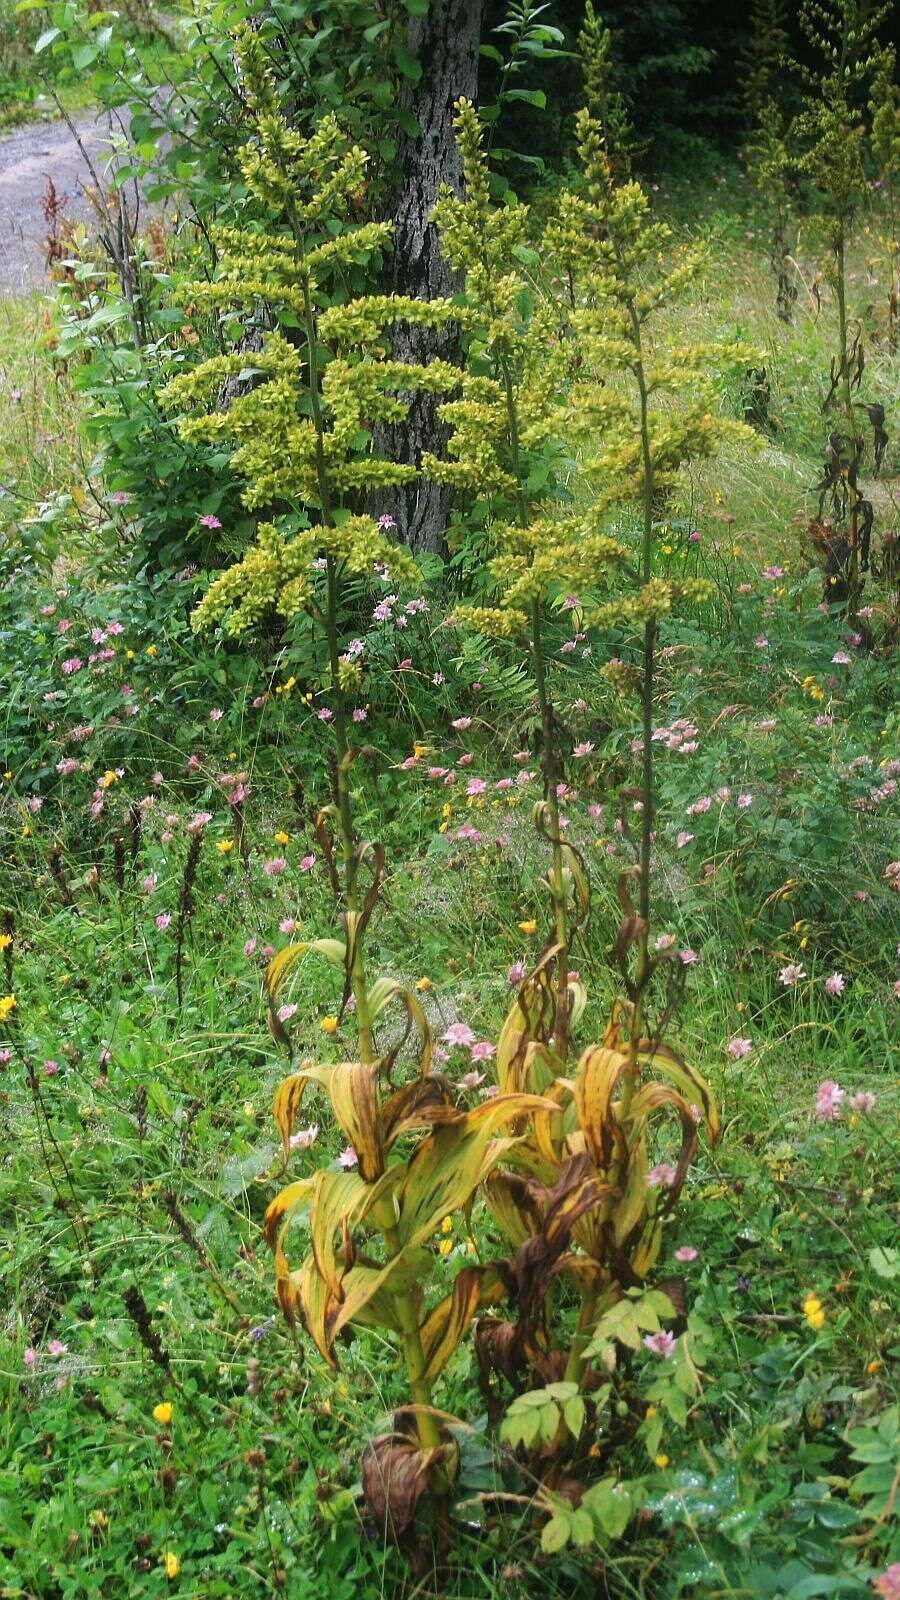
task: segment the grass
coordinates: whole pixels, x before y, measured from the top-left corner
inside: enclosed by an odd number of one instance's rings
[[[52,301],[36,293],[27,298],[0,297],[0,527],[7,527],[14,519],[30,512],[38,502],[79,480],[84,470],[79,443],[77,410],[66,374],[54,365],[55,323]]]
[[[667,631],[658,720],[692,719],[700,730],[696,757],[661,756],[656,925],[696,951],[676,1036],[721,1099],[722,1138],[703,1150],[665,1240],[660,1273],[684,1244],[698,1252],[684,1270],[691,1307],[707,1332],[702,1387],[684,1429],[667,1422],[657,1465],[626,1444],[614,1467],[647,1477],[648,1509],[626,1536],[592,1552],[542,1553],[528,1470],[500,1457],[466,1341],[441,1377],[436,1404],[464,1419],[458,1544],[448,1572],[410,1568],[357,1513],[359,1450],[405,1397],[394,1340],[363,1331],[342,1349],[336,1377],[277,1316],[260,1220],[279,1178],[271,1100],[286,1063],[267,1030],[260,989],[263,948],[290,917],[310,936],[334,932],[324,870],[302,871],[320,747],[314,716],[290,696],[266,710],[268,734],[250,720],[251,672],[233,692],[235,661],[186,643],[185,599],[109,590],[108,561],[72,574],[64,604],[38,559],[3,628],[8,651],[34,650],[14,703],[34,702],[30,753],[8,707],[9,770],[0,799],[10,989],[17,997],[0,1092],[5,1159],[0,1167],[0,1368],[5,1436],[0,1469],[0,1592],[51,1600],[111,1595],[408,1597],[745,1597],[860,1596],[900,1552],[890,1417],[897,1406],[897,959],[900,905],[883,872],[900,854],[896,799],[870,803],[880,761],[899,754],[891,658],[861,655],[836,675],[840,623],[817,615],[818,582],[792,518],[808,512],[821,442],[821,374],[827,366],[828,310],[782,328],[741,209],[712,217],[708,271],[688,309],[688,338],[737,334],[765,352],[775,437],[697,476],[660,538],[716,578],[716,599]],[[358,778],[359,803],[388,849],[386,895],[369,937],[371,967],[417,982],[437,1038],[457,1019],[493,1040],[510,1002],[507,968],[541,946],[545,860],[524,803],[466,807],[400,767],[416,727],[442,762],[471,747],[477,772],[496,781],[529,734],[530,705],[453,654],[427,621],[402,641],[417,659],[413,677],[386,656],[368,733],[385,757],[374,779]],[[613,809],[592,820],[586,802],[626,781],[634,715],[589,662],[559,674],[560,706],[598,753],[570,806],[572,834],[593,868],[593,918],[576,959],[590,996],[580,1038],[599,1037],[613,992],[606,953],[619,918]],[[80,457],[69,391],[51,375],[44,307],[39,301],[1,307],[3,474],[22,509],[73,483]],[[41,697],[57,656],[112,614],[127,617],[114,692],[83,712],[101,730],[89,774],[57,783],[61,742]],[[329,1040],[318,1023],[339,1010],[340,977],[307,959],[295,974],[294,1054],[338,1061],[354,1053],[352,1018]],[[199,807],[210,810],[187,946],[184,1007],[176,1005],[172,932],[154,919],[178,909],[185,850],[183,820]],[[232,827],[216,779],[223,768],[248,770],[250,871],[213,847]],[[291,1177],[336,1158],[343,1140],[319,1101],[308,1112],[322,1126],[314,1148],[291,1155]],[[673,843],[689,803],[722,785],[754,797],[743,814],[732,801],[692,820],[694,850]],[[158,764],[165,780],[130,857],[126,816]],[[812,1108],[820,1080],[837,1079],[848,1094],[838,1121],[817,1121]],[[111,724],[125,674],[143,708],[127,735]],[[895,406],[897,374],[877,347],[866,381]],[[87,817],[92,784],[121,760],[98,822]],[[445,1266],[434,1247],[436,1277],[467,1259],[468,1234],[456,1226]],[[132,1289],[142,1294],[165,1359],[126,1307]],[[482,1206],[472,1216],[477,1252],[497,1248]],[[476,849],[457,842],[455,828],[474,814],[485,839]],[[290,861],[285,876],[267,879],[261,865],[278,848]],[[63,610],[78,618],[70,645],[53,632]],[[476,724],[469,744],[448,727],[463,710]],[[502,1482],[520,1495],[502,1514],[490,1494]],[[799,961],[806,974],[795,988],[781,984],[779,969]],[[818,1329],[803,1313],[810,1292],[826,1312]],[[759,571],[771,561],[788,567],[776,588]],[[840,969],[846,993],[827,996],[823,979]],[[873,1093],[874,1110],[851,1110],[850,1094]],[[449,680],[438,694],[429,683],[436,661]],[[752,1050],[740,1059],[727,1046],[745,1036]],[[456,1078],[468,1063],[457,1052],[445,1069]],[[396,715],[409,695],[416,722]]]

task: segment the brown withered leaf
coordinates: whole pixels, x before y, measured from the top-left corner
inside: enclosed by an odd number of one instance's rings
[[[449,1082],[442,1074],[430,1074],[399,1087],[382,1105],[381,1116],[385,1147],[389,1149],[401,1134],[417,1127],[428,1127],[455,1120],[460,1114],[455,1107]]]
[[[365,1447],[361,1462],[362,1488],[367,1507],[379,1528],[397,1543],[413,1521],[417,1504],[426,1487],[431,1469],[446,1454],[444,1446],[422,1451],[412,1440],[397,1433],[381,1435]]]
[[[473,1340],[485,1394],[490,1395],[490,1375],[496,1371],[514,1385],[523,1364],[523,1358],[517,1325],[510,1321],[503,1321],[493,1318],[478,1318],[473,1325]]]

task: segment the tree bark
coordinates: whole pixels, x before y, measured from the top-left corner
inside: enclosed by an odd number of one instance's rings
[[[458,287],[440,255],[437,232],[429,218],[442,181],[460,190],[461,170],[452,127],[454,102],[459,96],[476,99],[480,40],[484,0],[431,0],[426,16],[410,18],[408,47],[423,68],[419,82],[404,85],[404,103],[416,118],[421,132],[417,138],[402,137],[397,155],[403,183],[393,211],[394,235],[391,287],[399,294],[431,299],[452,294]],[[442,485],[418,480],[395,491],[385,507],[395,518],[400,539],[414,550],[439,551],[443,545],[452,492]],[[417,464],[424,449],[442,454],[446,433],[437,416],[436,401],[428,395],[415,395],[405,424],[385,431],[381,445],[395,460]],[[395,358],[421,364],[434,357],[452,360],[458,348],[458,328],[435,330],[399,325],[394,341]]]

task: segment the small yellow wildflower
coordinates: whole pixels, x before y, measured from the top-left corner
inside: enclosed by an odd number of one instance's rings
[[[526,935],[533,935],[537,930],[537,923],[535,919],[526,919],[518,922],[518,927],[521,932]]]
[[[452,814],[452,804],[446,801],[441,808],[441,816],[448,819]]]
[[[113,769],[107,769],[100,780],[99,788],[107,789],[113,784],[118,781],[117,774]]]
[[[673,547],[669,544],[663,544],[661,547],[662,553],[667,556],[670,556],[673,552]]]
[[[2,934],[0,937],[0,951],[4,950],[10,946],[13,942],[11,934]]]
[[[453,1240],[448,1238],[440,1241],[438,1248],[439,1254],[443,1257],[449,1256],[453,1248]]]
[[[12,772],[7,770],[3,773],[3,777],[6,782],[12,779]]]
[[[31,834],[31,828],[27,823],[22,826],[21,833],[21,837],[29,837]]]
[[[280,845],[287,845],[289,842],[289,835],[284,830],[280,830],[274,834],[274,841]]]
[[[430,990],[432,987],[432,980],[426,976],[423,976],[418,979],[415,984],[416,989],[423,992]]]
[[[664,1453],[659,1453],[654,1459],[654,1465],[658,1468],[663,1469],[669,1465],[669,1457]]]
[[[216,850],[224,856],[232,850],[234,842],[232,839],[223,839],[216,842]]]
[[[180,1573],[180,1562],[177,1556],[171,1551],[166,1551],[163,1558],[167,1578],[171,1581],[175,1579]]]
[[[12,993],[4,997],[0,997],[0,1019],[6,1019],[16,1007],[16,998]]]
[[[146,654],[152,657],[156,656],[157,652],[157,647],[153,644],[146,647]]]
[[[135,652],[131,649],[127,649],[125,653],[127,661],[133,661],[135,658]]]
[[[809,1326],[815,1330],[819,1329],[825,1324],[825,1313],[820,1300],[813,1294],[809,1294],[803,1302],[803,1312]]]
[[[733,556],[737,558],[741,556],[742,552],[741,545],[735,544],[732,549]]]
[[[245,1117],[250,1118],[254,1116],[254,1106],[252,1101],[245,1101],[242,1108]]]
[[[326,1016],[320,1020],[320,1027],[323,1032],[327,1034],[332,1034],[336,1032],[338,1027],[338,1019],[333,1016]]]
[[[650,1419],[657,1414],[657,1408],[652,1405],[648,1405],[645,1411],[645,1419]]]
[[[412,753],[418,759],[422,758],[427,753],[429,748],[428,745],[420,742],[414,742]]]
[[[441,1228],[442,1233],[447,1234],[452,1233],[453,1224],[451,1216],[446,1216],[442,1219]]]
[[[173,1411],[172,1405],[167,1402],[160,1402],[153,1408],[152,1415],[155,1421],[162,1425],[166,1425],[171,1422]]]

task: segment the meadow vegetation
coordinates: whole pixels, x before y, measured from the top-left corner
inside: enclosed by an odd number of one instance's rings
[[[571,38],[526,3],[496,35],[500,85],[487,119],[461,98],[453,125],[463,182],[442,189],[433,217],[457,292],[438,302],[389,293],[391,161],[405,101],[370,87],[416,81],[400,18],[357,7],[348,27],[290,32],[284,7],[263,8],[252,27],[225,5],[180,18],[178,87],[139,64],[145,21],[55,4],[44,16],[60,94],[79,73],[127,127],[95,227],[60,225],[45,293],[0,304],[0,628],[3,644],[0,930],[1,1594],[43,1600],[127,1596],[765,1597],[900,1596],[897,1081],[900,1004],[900,763],[895,170],[900,128],[893,58],[855,0],[809,5],[801,71],[777,5],[760,0],[744,157],[717,151],[711,178],[642,174],[642,143],[613,67],[615,40],[589,6]],[[494,139],[495,120],[540,112],[526,65],[576,52],[583,100],[557,168],[523,165]],[[399,543],[391,498],[426,477],[453,492],[438,552]],[[422,393],[436,408],[434,447],[411,466],[390,445]],[[441,331],[441,356],[407,360],[397,328]]]

